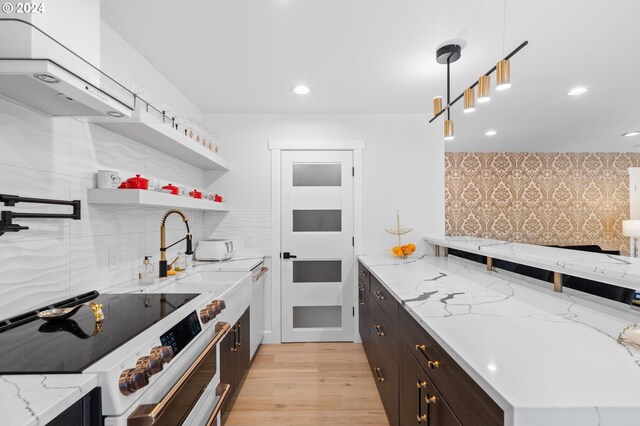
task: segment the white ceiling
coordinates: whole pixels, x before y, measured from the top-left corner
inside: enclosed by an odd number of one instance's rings
[[[504,92],[492,91],[492,100],[472,114],[463,114],[461,101],[452,110],[457,139],[446,144],[449,151],[639,151],[640,138],[623,138],[619,134],[640,128],[640,26],[637,22],[640,6],[638,0],[536,0],[506,0],[506,26],[503,49],[504,0],[394,0],[236,0],[232,1],[102,0],[102,17],[205,112],[258,113],[425,113],[425,127],[430,114],[432,96],[446,94],[446,67],[435,62],[435,49],[445,41],[455,39],[466,41],[461,60],[452,65],[452,98],[524,40],[531,43],[511,60],[512,88]],[[291,86],[300,83],[310,85],[312,93],[302,97],[291,93]],[[583,96],[569,97],[564,94],[578,84],[592,88]],[[490,128],[499,132],[497,136],[486,138],[483,133]],[[429,126],[443,126],[441,118]]]

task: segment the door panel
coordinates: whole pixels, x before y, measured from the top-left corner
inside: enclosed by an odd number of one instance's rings
[[[353,160],[351,151],[284,151],[282,155],[281,170],[282,184],[281,198],[282,252],[288,252],[297,257],[281,260],[282,282],[282,341],[353,341],[354,262],[352,241],[353,233],[353,178],[351,173]]]

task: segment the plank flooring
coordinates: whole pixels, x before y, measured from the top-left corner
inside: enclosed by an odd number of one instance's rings
[[[276,345],[262,345],[259,350],[224,426],[287,425],[322,426],[331,425],[389,425],[361,344],[347,343],[296,343]]]

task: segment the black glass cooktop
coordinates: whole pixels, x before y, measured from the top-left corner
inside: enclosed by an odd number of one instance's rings
[[[21,324],[12,326],[0,332],[0,374],[80,373],[89,366],[197,296],[199,294],[103,294],[91,301],[103,304],[102,308],[105,318],[102,323],[96,323],[92,310],[89,306],[84,306],[69,319],[48,322],[38,318],[29,317]]]

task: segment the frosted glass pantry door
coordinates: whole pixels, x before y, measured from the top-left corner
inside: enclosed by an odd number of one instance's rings
[[[354,263],[353,240],[353,156],[351,151],[283,151],[281,166],[281,207],[282,325],[282,340],[286,342],[353,341],[353,267]]]

